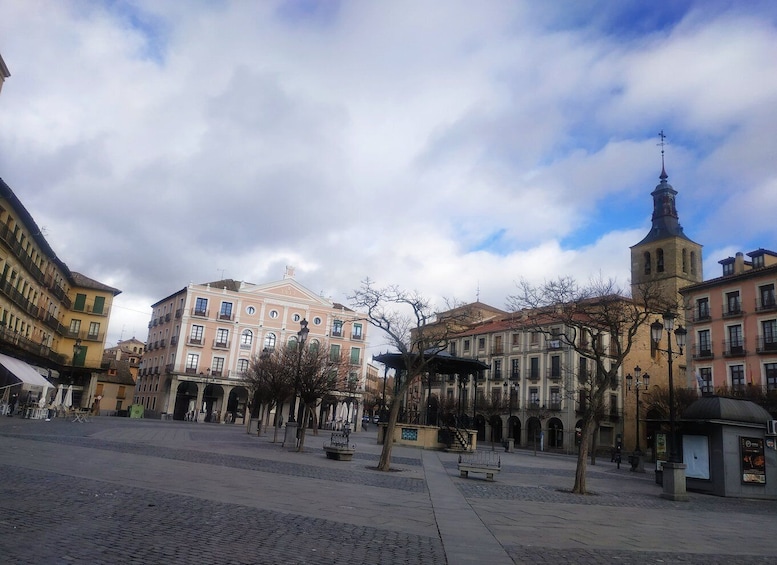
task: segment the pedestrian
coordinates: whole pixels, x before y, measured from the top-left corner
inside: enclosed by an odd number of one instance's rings
[[[9,409],[7,415],[7,416],[11,417],[14,413],[18,399],[18,395],[19,394],[15,393],[11,396],[9,403]]]

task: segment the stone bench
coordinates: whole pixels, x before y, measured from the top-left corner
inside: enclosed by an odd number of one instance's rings
[[[460,454],[458,461],[458,468],[461,477],[467,478],[470,472],[484,473],[487,481],[494,481],[494,475],[500,472],[501,468],[501,459],[498,453],[485,451],[475,451],[477,452],[466,454]]]
[[[335,432],[331,434],[330,442],[322,447],[326,453],[327,458],[335,460],[348,461],[352,460],[353,455],[355,451],[353,446],[349,444],[349,433]]]

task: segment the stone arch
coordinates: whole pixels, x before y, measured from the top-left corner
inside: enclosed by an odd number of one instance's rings
[[[491,431],[491,442],[499,442],[503,441],[503,424],[501,416],[497,415],[493,415],[489,420]]]
[[[562,421],[558,418],[552,418],[548,420],[548,447],[560,449],[563,448],[564,427]]]
[[[527,445],[539,447],[541,438],[540,436],[542,432],[542,423],[540,419],[536,417],[530,417],[527,421]]]
[[[196,402],[198,389],[196,383],[189,381],[185,381],[179,383],[175,393],[175,401],[173,417],[174,420],[185,420],[187,416],[196,410]]]
[[[514,445],[520,445],[521,435],[521,423],[520,419],[516,416],[511,416],[508,420],[508,438],[514,439]]]

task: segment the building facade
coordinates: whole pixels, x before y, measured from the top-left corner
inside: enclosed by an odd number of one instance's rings
[[[723,270],[722,276],[697,284],[685,287],[682,291],[691,323],[689,338],[692,371],[703,394],[719,392],[736,396],[746,396],[764,394],[777,395],[777,302],[775,295],[777,280],[777,253],[764,249],[747,253],[748,261],[743,253],[719,261]]]
[[[0,352],[25,362],[48,378],[52,386],[73,386],[73,406],[89,407],[92,403],[101,368],[102,357],[113,299],[121,291],[72,271],[55,254],[32,217],[7,184],[0,178]],[[10,375],[0,373],[1,387],[9,384]]]
[[[192,284],[152,305],[152,318],[135,390],[134,401],[144,406],[146,410],[176,419],[221,420],[234,421],[244,419],[249,391],[243,377],[253,357],[296,340],[303,320],[308,321],[308,343],[318,342],[327,346],[333,358],[345,358],[348,364],[348,400],[364,391],[367,364],[365,359],[367,329],[359,314],[342,305],[315,294],[294,280],[292,270],[288,268],[284,280],[258,285],[229,279],[206,284]],[[351,422],[357,421],[357,402],[344,402],[342,406],[331,406],[333,414],[322,415],[322,419],[346,417]]]

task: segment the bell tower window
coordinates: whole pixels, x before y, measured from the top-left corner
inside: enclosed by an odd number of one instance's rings
[[[656,252],[657,262],[657,272],[662,273],[660,272],[664,272],[664,253],[663,249],[659,248]]]
[[[650,252],[645,252],[644,255],[644,274],[647,275],[651,274],[651,256]]]

